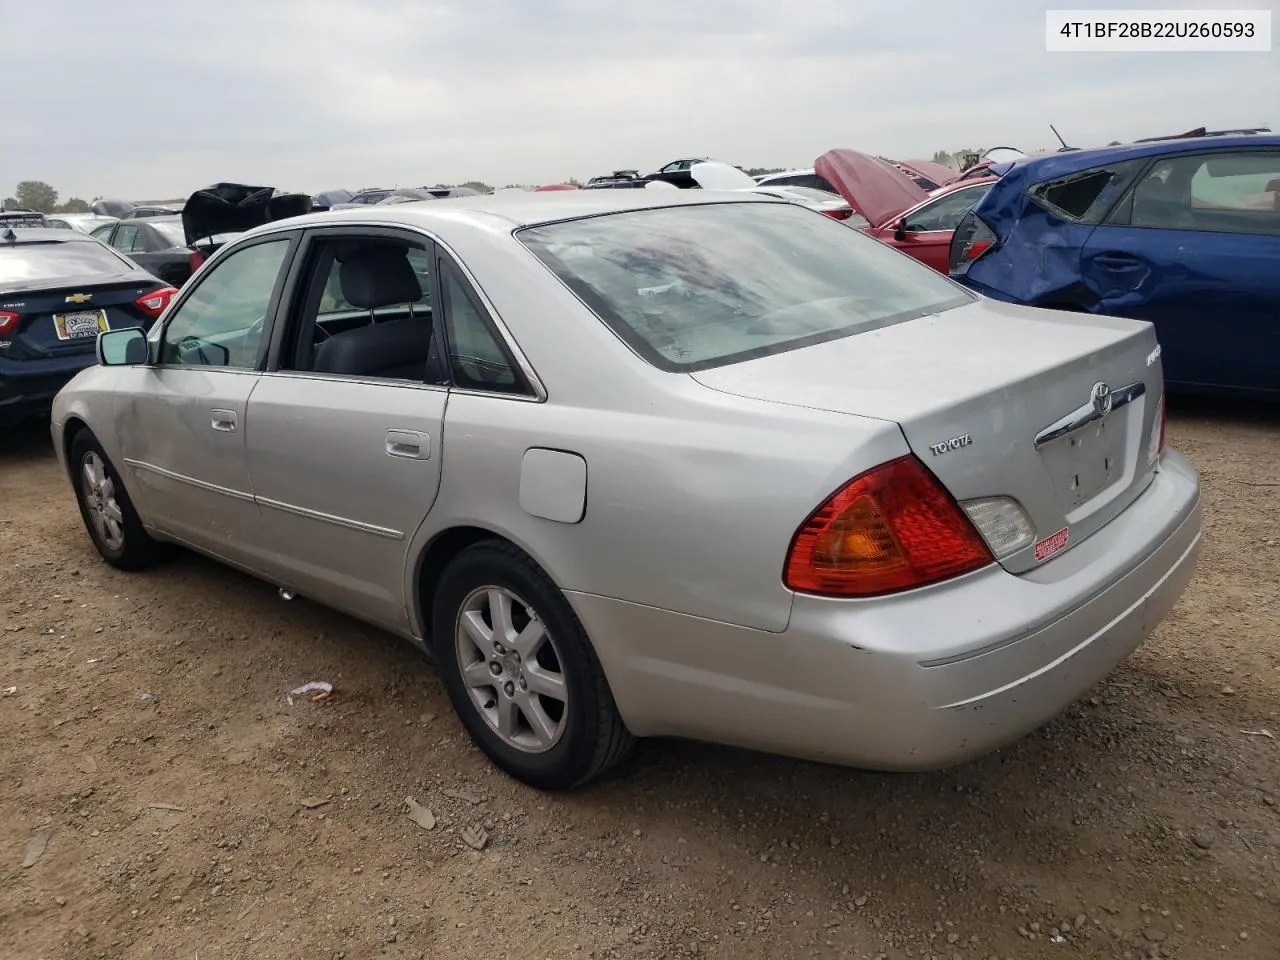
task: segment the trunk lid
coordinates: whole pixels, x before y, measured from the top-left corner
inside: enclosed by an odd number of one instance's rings
[[[1158,402],[1162,397],[1162,370],[1154,329],[1149,323],[1020,307],[982,300],[955,309],[829,342],[691,374],[701,384],[728,394],[897,422],[912,450],[959,501],[1001,496],[1015,498],[1032,522],[1036,542],[1000,560],[1012,572],[1022,572],[1080,542],[1115,517],[1145,489],[1156,468],[1147,457],[1160,428]],[[1109,386],[1112,405],[1100,416],[1092,405],[1096,383]]]
[[[847,149],[834,149],[824,154],[815,161],[815,172],[833,185],[855,210],[875,227],[880,227],[894,216],[927,199],[929,194],[907,175],[886,162],[872,156]]]
[[[230,183],[219,183],[197,191],[190,196],[184,205],[181,215],[187,246],[197,247],[202,239],[216,235],[240,233],[266,223],[308,213],[312,206],[311,197],[299,194],[278,194],[274,188]]]
[[[153,320],[137,306],[136,300],[145,293],[162,288],[165,284],[139,271],[135,277],[104,282],[101,277],[77,281],[71,278],[51,288],[46,280],[38,289],[32,290],[10,287],[1,298],[0,308],[17,313],[19,317],[16,331],[5,338],[10,342],[3,355],[12,360],[42,359],[94,352],[103,317],[108,330],[136,326],[149,329]]]

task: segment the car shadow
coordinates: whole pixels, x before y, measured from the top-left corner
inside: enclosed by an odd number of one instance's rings
[[[36,459],[49,459],[55,456],[50,434],[49,418],[25,419],[9,426],[0,426],[0,464],[26,462]]]
[[[1213,424],[1253,426],[1257,425],[1280,426],[1280,403],[1263,401],[1220,397],[1211,397],[1170,393],[1168,397],[1168,413],[1171,420],[1194,421]]]

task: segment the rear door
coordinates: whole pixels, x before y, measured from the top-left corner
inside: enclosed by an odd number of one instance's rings
[[[1168,380],[1188,385],[1280,391],[1280,200],[1280,150],[1236,150],[1163,157],[1152,163],[1111,216],[1094,230],[1083,250],[1080,276],[1098,299],[1097,311],[1149,320],[1156,325]]]
[[[275,232],[241,246],[214,265],[169,311],[153,344],[155,363],[122,369],[115,421],[130,491],[143,519],[169,534],[235,564],[257,571],[267,569],[272,552],[264,536],[251,482],[245,447],[246,416],[249,397],[258,381],[265,348],[296,234]]]
[[[423,235],[394,229],[336,228],[310,229],[290,286],[288,322],[273,345],[272,359],[249,403],[247,448],[264,538],[277,545],[276,578],[300,592],[400,632],[407,630],[404,575],[408,545],[436,498],[441,468],[443,418],[449,393],[443,364],[432,243]]]
[[[120,224],[117,228],[113,244],[134,261],[158,278],[175,286],[181,286],[190,271],[182,268],[189,255],[176,256],[171,245],[152,225],[138,221]]]

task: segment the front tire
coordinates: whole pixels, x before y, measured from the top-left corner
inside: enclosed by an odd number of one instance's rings
[[[625,756],[633,741],[619,714],[602,669],[584,629],[561,592],[525,553],[505,541],[487,540],[466,548],[446,566],[437,587],[432,618],[432,637],[441,673],[454,708],[473,740],[499,768],[520,781],[542,790],[568,789],[596,777]]]
[[[86,427],[74,436],[70,449],[70,465],[73,485],[82,518],[89,536],[103,559],[114,567],[125,570],[139,570],[153,565],[167,556],[168,548],[154,539],[146,532],[119,476],[94,435]]]

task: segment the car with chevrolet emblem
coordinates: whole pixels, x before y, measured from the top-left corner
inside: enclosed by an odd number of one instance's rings
[[[47,414],[57,391],[79,371],[95,362],[95,344],[99,332],[118,327],[146,328],[159,316],[176,290],[82,232],[40,226],[28,228],[0,225],[0,427],[31,416]]]
[[[922,771],[984,754],[1044,724],[1121,663],[1174,606],[1192,576],[1203,534],[1197,474],[1165,441],[1162,370],[1151,324],[1103,316],[1076,317],[984,299],[906,255],[814,210],[751,192],[706,190],[569,191],[470,197],[306,215],[260,225],[227,244],[202,266],[151,331],[113,329],[98,336],[98,362],[59,393],[51,433],[94,546],[111,565],[137,571],[184,545],[404,637],[434,658],[464,729],[503,771],[541,789],[571,788],[617,763],[635,736],[690,738],[868,768]]]

